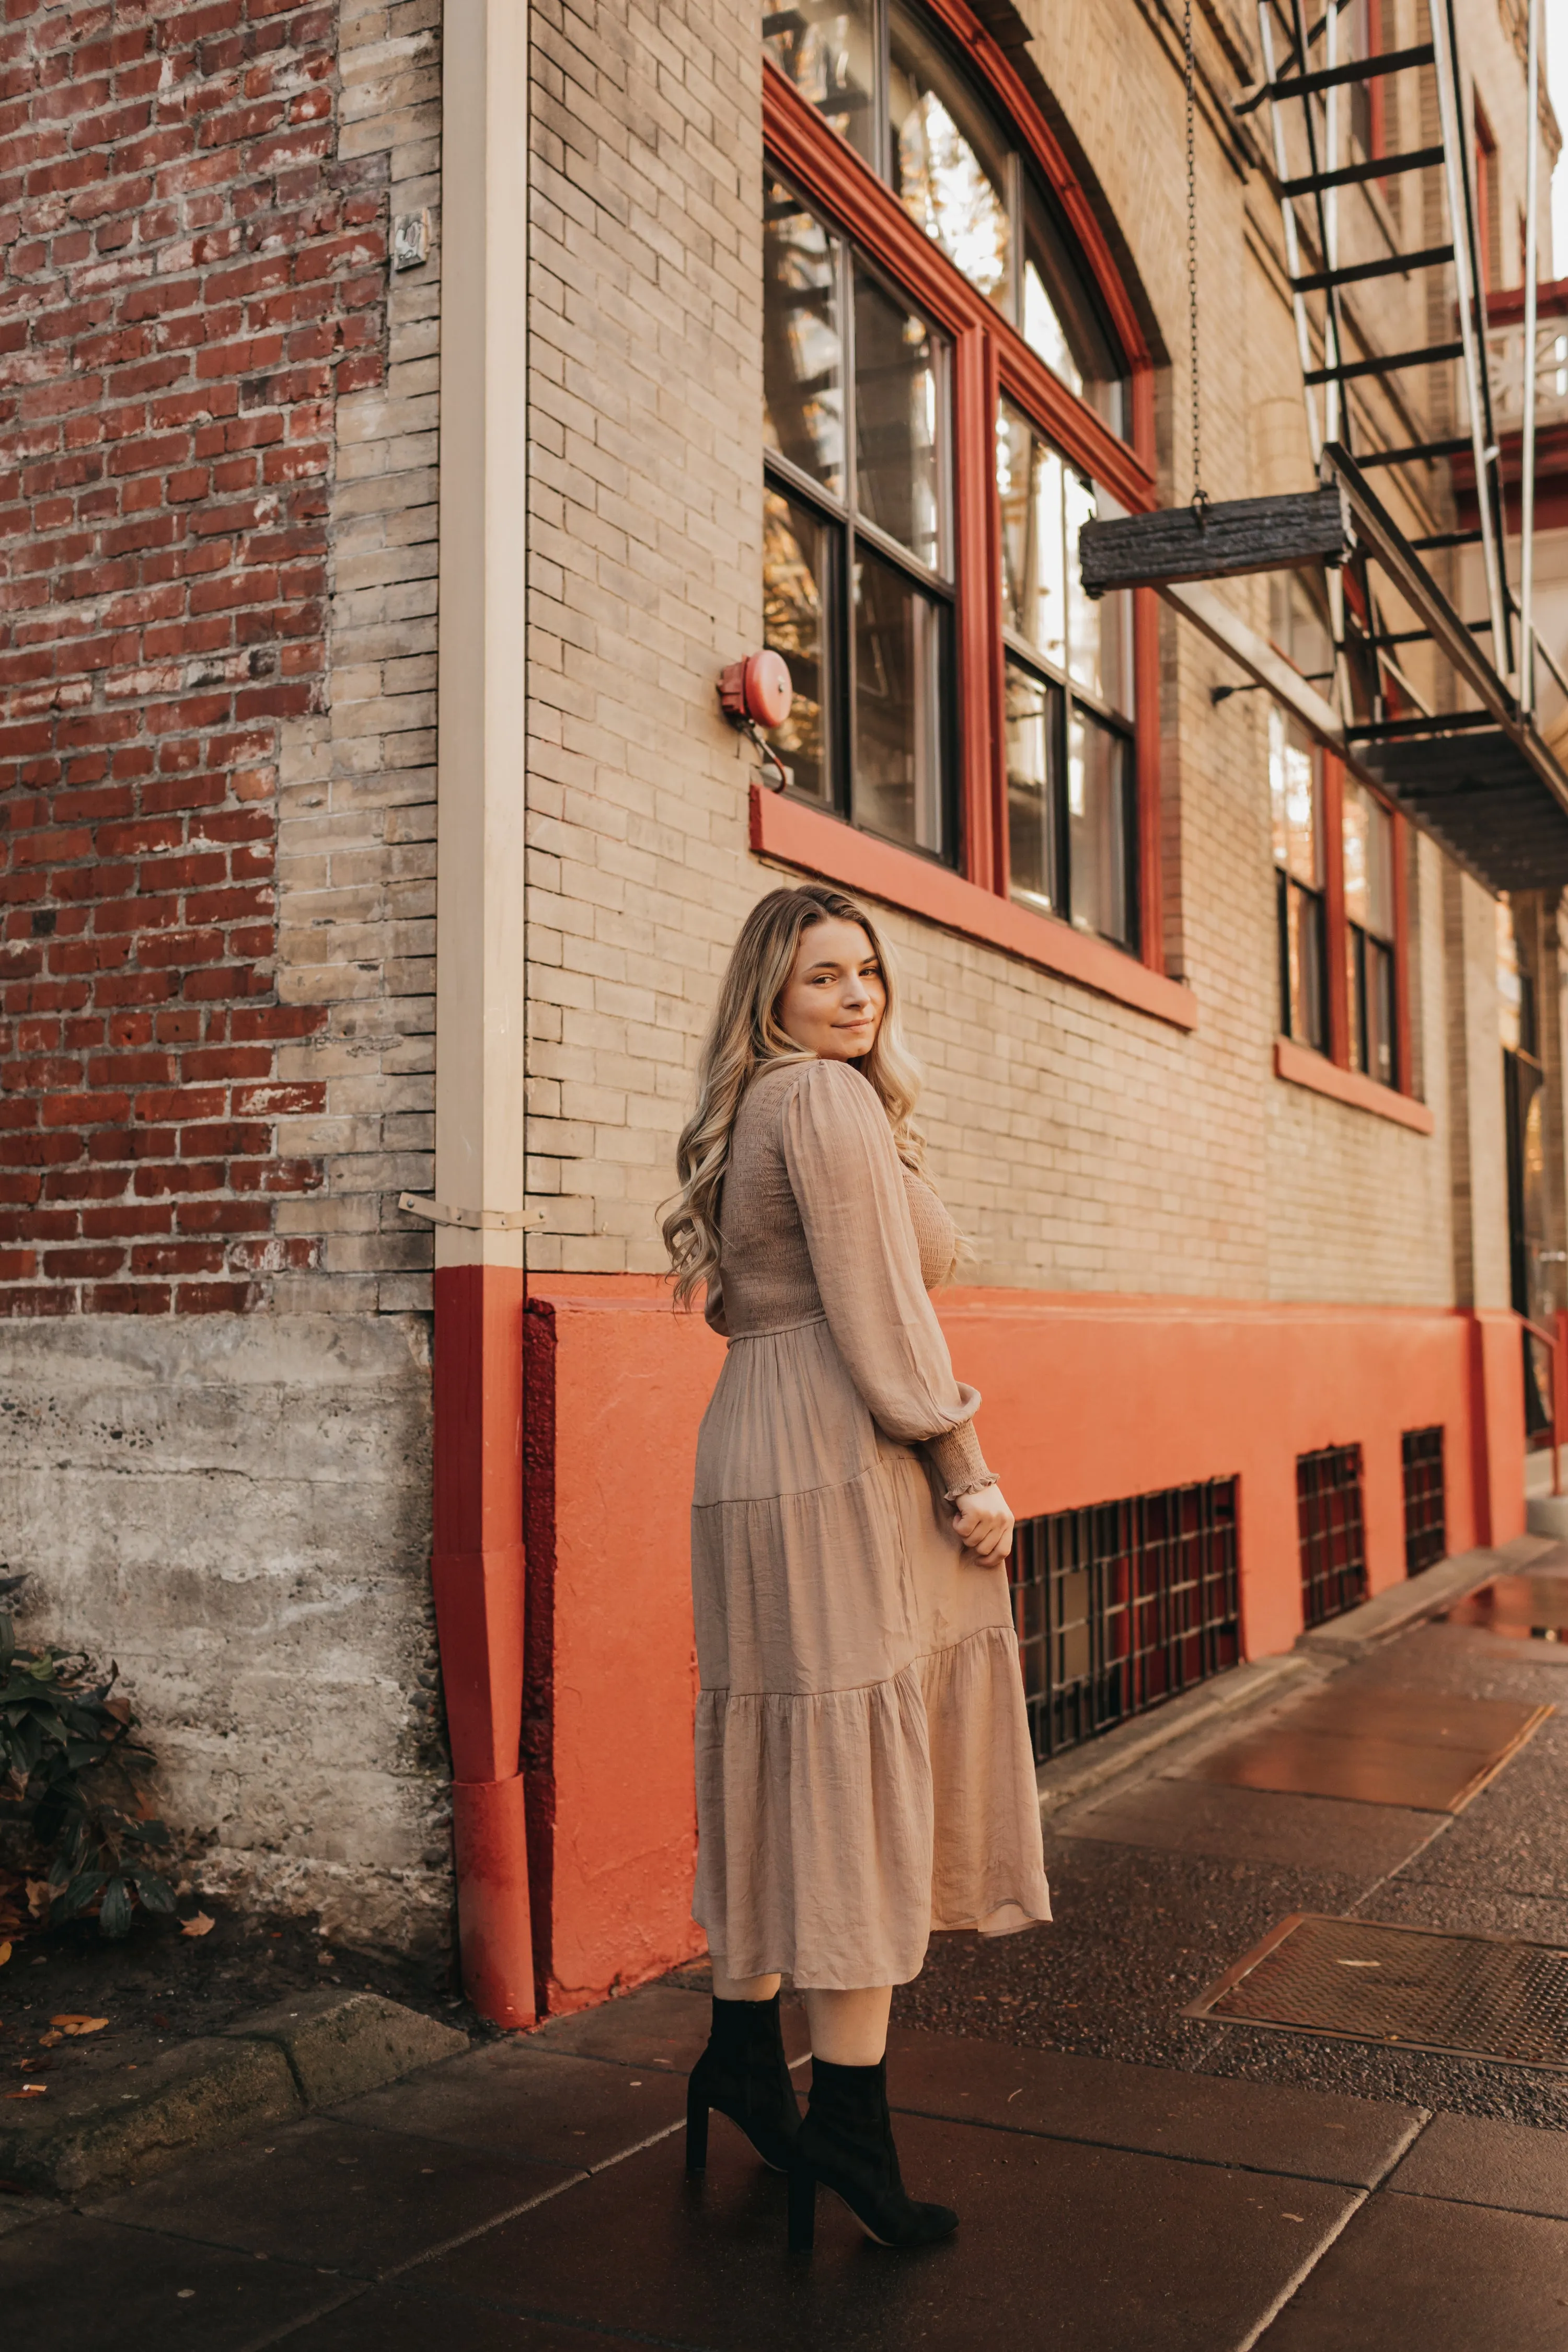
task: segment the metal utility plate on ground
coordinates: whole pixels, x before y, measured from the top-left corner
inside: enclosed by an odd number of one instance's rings
[[[1568,1643],[1568,1576],[1520,1574],[1495,1578],[1444,1612],[1438,1622],[1513,1638],[1530,1638],[1551,1643]]]
[[[1188,2019],[1345,2039],[1568,2072],[1568,1949],[1510,1938],[1462,1935],[1309,1914],[1289,1916],[1213,1986],[1180,2012]]]
[[[1276,1793],[1331,1798],[1450,1814],[1461,1812],[1553,1710],[1549,1706],[1387,1690],[1330,1692],[1293,1707],[1279,1720],[1195,1759],[1182,1776]]]

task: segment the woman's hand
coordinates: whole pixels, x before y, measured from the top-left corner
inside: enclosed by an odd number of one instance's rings
[[[963,1545],[984,1566],[1000,1566],[1011,1552],[1015,1518],[998,1486],[987,1486],[960,1496],[952,1505],[956,1531]]]

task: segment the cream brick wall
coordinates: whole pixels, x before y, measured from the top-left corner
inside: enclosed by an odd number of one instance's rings
[[[437,467],[439,288],[439,0],[395,0],[378,6],[344,0],[340,50],[344,152],[386,155],[390,220],[429,207],[435,230],[427,262],[389,277],[389,363],[385,386],[340,401],[330,524],[332,581],[330,708],[289,730],[280,789],[279,990],[283,1001],[329,1008],[325,1027],[282,1054],[282,1076],[326,1082],[324,1111],[279,1125],[278,1150],[325,1160],[324,1186],[279,1206],[279,1232],[316,1242],[316,1267],[278,1278],[273,1297],[279,1312],[344,1313],[417,1310],[429,1306],[430,1233],[395,1208],[398,1189],[429,1192],[433,1152]]]
[[[529,1254],[539,1270],[657,1270],[656,1223],[715,980],[745,905],[778,878],[746,852],[748,756],[714,718],[717,669],[760,640],[759,46],[753,11],[720,0],[607,15],[552,0],[535,7],[530,967],[531,1199],[548,1216]],[[1433,1139],[1276,1080],[1277,965],[1263,698],[1209,698],[1236,671],[1170,617],[1163,625],[1163,725],[1173,964],[1194,987],[1200,1024],[1194,1037],[896,911],[887,920],[908,978],[911,1028],[931,1076],[923,1109],[937,1175],[980,1253],[973,1279],[1038,1287],[1437,1303],[1455,1296],[1442,860],[1426,845],[1414,861],[1412,968],[1417,1058],[1439,1126]],[[1161,393],[1173,496],[1189,490],[1180,70],[1173,41],[1131,0],[1030,4],[1031,50],[1131,257],[1177,376]],[[1208,95],[1199,148],[1205,473],[1215,496],[1298,485],[1310,478],[1292,325],[1279,288],[1278,206]],[[1488,982],[1471,952],[1463,1032],[1476,1085],[1487,1058]],[[1495,1290],[1500,1202],[1487,1175],[1484,1290]],[[1226,592],[1254,625],[1267,625],[1267,584],[1242,582]],[[1199,47],[1215,92],[1236,81],[1208,23]]]

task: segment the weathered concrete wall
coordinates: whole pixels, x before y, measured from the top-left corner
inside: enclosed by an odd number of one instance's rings
[[[159,1759],[160,1801],[170,1822],[202,1846],[199,1883],[291,1909],[318,1908],[330,1930],[414,1947],[445,1941],[450,1896],[445,1762],[433,1697],[435,1640],[429,1603],[429,1368],[425,1318],[81,1317],[48,1326],[0,1320],[0,1529],[9,1567],[32,1572],[22,1619],[28,1634],[115,1658]]]

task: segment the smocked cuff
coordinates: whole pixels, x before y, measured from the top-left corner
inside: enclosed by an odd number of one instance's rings
[[[937,1475],[945,1496],[951,1500],[962,1495],[998,1481],[986,1466],[972,1421],[968,1421],[925,1443],[924,1450]]]

